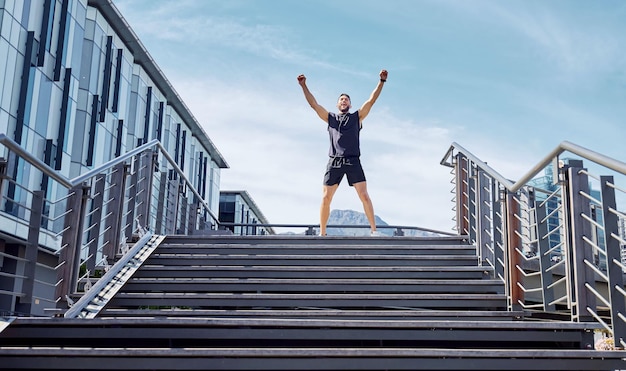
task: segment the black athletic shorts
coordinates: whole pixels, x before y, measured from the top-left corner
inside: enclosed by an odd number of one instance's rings
[[[323,184],[327,186],[330,186],[338,184],[342,181],[344,174],[347,177],[349,185],[351,186],[355,183],[362,182],[366,180],[364,172],[358,157],[331,157],[328,162]]]

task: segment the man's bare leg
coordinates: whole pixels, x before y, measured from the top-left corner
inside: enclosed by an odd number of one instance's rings
[[[373,204],[368,194],[366,181],[355,183],[353,185],[360,199],[363,204],[364,211],[369,222],[371,228],[371,232],[376,232],[376,226],[374,213]]]
[[[330,186],[323,185],[323,192],[322,201],[320,209],[320,235],[325,236],[326,234],[326,227],[328,220],[330,212],[330,207],[332,199],[339,185],[338,183],[334,185]]]

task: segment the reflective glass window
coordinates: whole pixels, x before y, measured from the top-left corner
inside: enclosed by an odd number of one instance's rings
[[[2,37],[6,39],[8,42],[10,39],[10,33],[11,29],[12,19],[11,14],[6,11],[2,11],[2,23],[0,24],[1,28],[1,33]]]
[[[41,77],[43,76],[39,73],[35,75],[39,86],[34,93],[38,95],[36,103],[37,107],[34,119],[35,126],[34,130],[45,138],[47,136],[48,126],[52,124],[53,127],[58,127],[56,123],[53,124],[50,120],[49,114],[51,102],[52,81]]]
[[[21,25],[16,19],[12,18],[11,21],[10,41],[12,45],[20,46],[20,30],[22,29]]]
[[[13,79],[6,75],[9,70],[14,71],[14,63],[9,63],[10,56],[9,51],[10,47],[8,43],[4,38],[0,38],[0,70],[3,74],[2,78],[0,82],[0,106],[2,109],[9,110],[10,103],[10,99],[12,84]]]
[[[9,56],[7,59],[7,68],[5,76],[5,84],[9,85],[12,83],[8,90],[8,96],[5,97],[10,100],[9,112],[16,115],[19,101],[19,95],[23,62],[23,57],[19,55],[17,50],[11,46],[9,49]],[[7,90],[5,86],[5,91]]]
[[[78,23],[72,22],[73,25],[72,30],[72,34],[71,43],[68,43],[68,53],[66,61],[70,61],[68,66],[66,66],[74,69],[78,69],[81,65],[82,49],[82,44],[84,41],[84,29]]]

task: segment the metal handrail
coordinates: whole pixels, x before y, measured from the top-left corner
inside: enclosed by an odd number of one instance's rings
[[[219,226],[228,227],[259,227],[282,228],[319,228],[320,224],[296,224],[256,223],[241,223],[221,222]],[[377,225],[376,227],[379,229],[413,230],[433,233],[448,236],[459,237],[458,233],[443,231],[421,227],[414,226],[392,225]],[[326,228],[340,228],[349,229],[353,228],[358,229],[368,229],[372,227],[369,225],[330,224]]]
[[[211,209],[180,168],[162,145],[159,140],[154,139],[94,168],[72,179],[67,178],[49,166],[39,159],[23,149],[20,145],[2,133],[0,133],[0,143],[14,152],[26,161],[51,178],[69,189],[82,184],[96,175],[112,168],[117,165],[125,162],[134,156],[153,147],[158,147],[161,153],[172,167],[187,184],[187,186],[203,205],[219,226],[219,219]]]
[[[72,188],[72,182],[66,177],[60,174],[56,171],[49,167],[49,166],[39,159],[23,149],[20,145],[8,137],[4,133],[0,133],[0,143],[7,147],[29,163],[37,168],[45,174],[67,188]]]
[[[470,152],[455,142],[454,141],[440,162],[441,165],[453,167],[447,160],[452,154],[455,149],[463,153],[469,159],[495,179],[507,189],[512,192],[516,192],[519,190],[538,174],[560,154],[567,151],[599,164],[626,176],[626,163],[604,155],[567,141],[563,141],[554,149],[517,181],[513,182],[507,179],[487,164],[479,159]]]
[[[487,259],[492,245],[503,247],[503,254],[491,263],[491,258],[483,261],[498,269],[492,274],[501,278],[505,283],[509,308],[539,309],[545,314],[556,312],[566,313],[575,321],[599,321],[604,328],[622,347],[626,346],[626,319],[624,315],[624,264],[619,261],[625,240],[617,234],[623,232],[623,224],[626,214],[612,212],[617,209],[613,176],[597,176],[583,168],[583,159],[605,170],[611,170],[618,175],[626,175],[626,163],[569,142],[564,141],[517,181],[507,179],[456,142],[450,146],[439,164],[452,168],[456,210],[457,230],[470,234],[470,242],[476,244],[479,254],[485,252]],[[536,176],[550,166],[554,166],[552,182],[547,190],[535,187]],[[610,324],[602,320],[596,312],[597,302],[609,308]],[[484,194],[483,178],[490,179],[490,185],[500,191],[495,195]],[[558,156],[567,151],[580,158],[562,165]],[[606,295],[595,288],[597,282],[605,282],[609,291]],[[559,191],[560,195],[556,205],[548,206],[548,199],[552,199]],[[589,178],[599,182],[599,190],[592,190]],[[499,220],[485,221],[490,214],[497,215],[500,211]],[[552,256],[555,252],[562,256],[554,262]],[[566,294],[558,298],[554,298],[562,289]],[[554,273],[562,274],[563,278],[555,280]],[[487,232],[499,231],[497,238]],[[537,193],[545,193],[547,198],[537,197]],[[523,251],[535,254],[530,259]],[[547,240],[558,232],[557,239]],[[479,202],[488,205],[484,208],[478,206]],[[606,216],[615,215],[622,221]],[[559,219],[549,221],[553,216]],[[591,192],[599,192],[599,196]]]

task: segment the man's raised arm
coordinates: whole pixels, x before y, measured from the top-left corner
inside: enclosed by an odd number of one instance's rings
[[[379,82],[367,101],[366,101],[358,111],[359,113],[359,120],[363,121],[370,111],[373,105],[378,98],[382,90],[382,88],[387,79],[388,73],[384,68],[379,74],[380,78]]]
[[[328,122],[328,111],[318,103],[312,94],[309,90],[306,84],[306,77],[302,74],[297,77],[299,83],[302,88],[304,95],[307,101],[317,114],[324,122]]]

